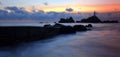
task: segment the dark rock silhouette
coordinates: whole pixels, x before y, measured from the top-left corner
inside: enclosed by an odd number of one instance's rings
[[[74,25],[73,27],[71,26],[67,26],[57,23],[54,24],[56,25],[52,25],[48,24],[43,26],[44,27],[32,26],[0,26],[0,47],[2,45],[6,45],[17,44],[23,42],[29,42],[39,40],[49,39],[49,38],[62,34],[76,33],[76,31],[87,31],[87,28],[85,26],[81,25]]]
[[[94,27],[90,24],[89,24],[84,27]]]
[[[82,19],[81,21],[76,21],[76,23],[119,23],[119,21],[115,20],[110,21],[110,20],[101,21],[97,16],[92,16],[86,19]]]
[[[66,18],[65,20],[65,18],[61,18],[59,22],[60,23],[74,23],[75,22],[71,16],[70,18]]]
[[[58,23],[56,23],[52,26],[55,28],[60,28],[66,26]]]
[[[96,16],[96,12],[94,10],[93,16],[86,18],[88,19],[83,19],[80,21],[76,21],[76,23],[120,23],[116,20],[111,20],[113,21],[105,20],[107,21],[102,21]]]
[[[57,23],[52,27],[57,28],[59,28],[59,32],[58,33],[62,34],[75,33],[76,32],[73,28],[72,26],[67,26]]]
[[[83,19],[79,22],[86,23],[101,23],[101,20],[96,16],[92,16],[86,19]]]
[[[75,30],[74,29],[72,26],[64,26],[60,28],[59,33],[62,34],[75,33],[77,31]]]
[[[37,40],[47,39],[54,36],[58,35],[58,30],[54,28],[47,28],[41,27],[27,26],[8,26],[4,27],[0,27],[0,45],[5,45],[16,44],[22,42],[29,42]]]
[[[96,16],[96,12],[94,10],[93,16],[86,18],[88,19],[82,19],[81,21],[77,21],[75,22],[87,23],[101,23],[101,20]]]
[[[74,28],[76,31],[86,31],[87,29],[85,26],[81,25],[75,25]]]
[[[92,26],[93,28],[92,24],[89,24],[85,26],[87,29],[88,30],[92,30]]]
[[[42,27],[47,28],[51,28],[53,26],[49,24],[47,24]]]

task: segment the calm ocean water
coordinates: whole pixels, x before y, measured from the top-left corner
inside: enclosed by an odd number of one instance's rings
[[[46,40],[42,41],[38,41],[29,43],[23,43],[17,46],[7,47],[0,47],[0,57],[120,57],[120,23],[115,23],[113,24],[93,24],[94,28],[93,26],[92,30],[85,32],[78,32],[75,34],[71,34],[61,35],[54,37],[51,39]],[[31,25],[36,26],[42,26],[38,24],[26,24],[26,26],[30,25],[31,27]],[[13,24],[9,25],[11,24],[6,24],[6,26],[10,26]],[[64,24],[67,25],[75,25],[73,24]],[[4,24],[1,24],[0,26],[4,26]],[[23,26],[21,25],[19,25],[19,26]],[[15,25],[17,26],[17,25],[19,24]]]

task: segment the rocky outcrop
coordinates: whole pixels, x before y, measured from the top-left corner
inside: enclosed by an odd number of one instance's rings
[[[59,28],[59,32],[58,33],[62,34],[75,33],[76,32],[74,28],[71,26],[67,26],[60,24],[56,23],[53,27],[55,28]]]
[[[53,25],[48,24],[43,26],[44,27],[40,27],[36,26],[38,27],[32,26],[1,26],[0,29],[0,45],[6,45],[15,44],[23,42],[29,42],[38,40],[42,40],[46,39],[51,38],[58,35],[63,34],[76,33],[76,31],[87,31],[87,28],[85,26],[81,25],[76,25],[72,27],[73,26],[66,26],[61,24],[55,23],[57,24]]]
[[[82,19],[81,21],[76,21],[76,23],[119,23],[119,21],[115,20],[110,21],[110,20],[101,21],[97,16],[92,16],[86,19]]]
[[[60,23],[75,23],[75,22],[71,16],[70,18],[66,18],[65,20],[65,18],[61,18],[59,22]]]
[[[75,25],[73,28],[77,31],[86,31],[87,29],[85,26],[81,25]]]
[[[101,20],[96,16],[92,16],[86,19],[83,19],[79,22],[86,23],[101,23]]]
[[[84,27],[93,27],[92,24],[89,24]]]

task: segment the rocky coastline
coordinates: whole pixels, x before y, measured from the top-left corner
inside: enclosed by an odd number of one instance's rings
[[[57,23],[53,25],[48,25],[50,24],[46,25],[42,26],[44,27],[40,27],[36,26],[38,27],[32,26],[0,26],[0,45],[6,45],[15,44],[23,42],[28,42],[40,40],[48,39],[61,34],[65,34],[76,33],[78,31],[87,31],[88,30],[87,27],[92,27],[92,25],[91,24],[85,25],[87,26],[81,25],[67,26]]]

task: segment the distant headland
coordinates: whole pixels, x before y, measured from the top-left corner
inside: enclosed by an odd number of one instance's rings
[[[80,21],[75,21],[72,17],[68,18],[62,18],[57,22],[62,23],[119,23],[119,21],[117,20],[109,20],[101,21],[96,15],[96,13],[95,10],[93,16],[89,17],[85,19],[81,19]]]

